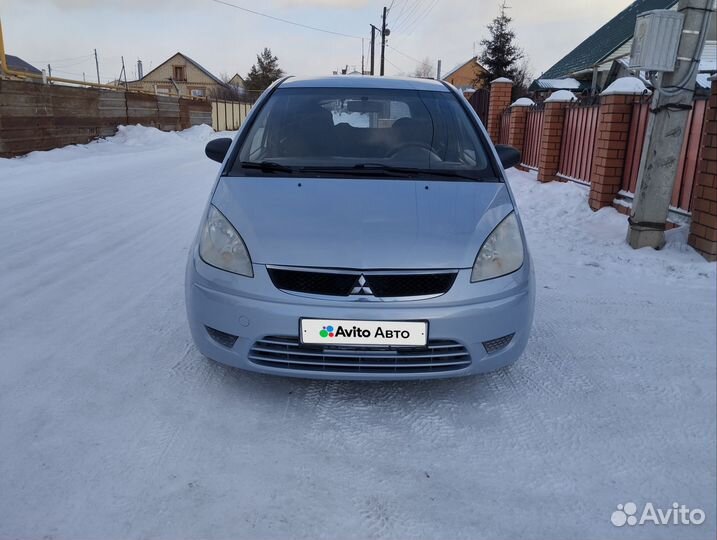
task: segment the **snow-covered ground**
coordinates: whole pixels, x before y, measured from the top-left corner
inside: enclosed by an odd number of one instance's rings
[[[310,381],[262,376],[230,369],[201,358],[191,343],[184,315],[183,280],[185,257],[218,166],[203,156],[203,144],[213,133],[204,126],[178,134],[130,126],[110,140],[0,161],[0,538],[136,539],[235,538],[711,538],[715,538],[716,270],[686,246],[684,230],[671,231],[664,251],[634,251],[624,245],[625,218],[610,208],[593,214],[585,203],[586,188],[572,184],[539,185],[531,174],[511,172],[510,179],[519,203],[536,266],[538,289],[534,330],[524,358],[508,370],[475,378],[390,384]],[[674,501],[706,512],[702,526],[612,526],[609,516],[627,501],[668,509]]]

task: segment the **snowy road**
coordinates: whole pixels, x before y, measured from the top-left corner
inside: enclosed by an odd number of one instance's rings
[[[321,382],[266,377],[230,369],[201,358],[191,344],[184,313],[183,274],[186,255],[217,166],[202,155],[207,132],[197,128],[180,135],[130,128],[109,141],[0,162],[0,538],[80,538],[84,539],[195,538],[715,538],[715,360],[716,270],[685,246],[679,230],[664,251],[633,251],[624,246],[625,220],[611,209],[592,214],[586,205],[584,188],[571,184],[539,185],[530,174],[510,173],[535,260],[538,288],[534,330],[524,358],[509,370],[476,378],[392,384]],[[700,526],[612,526],[610,516],[618,504],[630,501],[667,508],[674,502],[705,510],[708,519]]]

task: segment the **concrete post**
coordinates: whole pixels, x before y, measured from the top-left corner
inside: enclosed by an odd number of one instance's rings
[[[710,19],[714,15],[713,0],[679,0],[678,11],[684,14],[684,22],[679,43],[675,70],[655,78],[655,93],[652,100],[638,177],[638,183],[629,220],[629,227],[626,240],[635,250],[647,246],[659,249],[665,244],[664,232],[688,117],[689,109],[692,105],[696,77]]]
[[[641,96],[650,94],[640,79],[632,77],[626,77],[617,80],[602,92],[598,119],[597,138],[591,172],[589,204],[594,211],[607,206],[611,206],[621,187],[623,176],[633,104]]]
[[[711,93],[705,119],[700,160],[695,181],[690,232],[688,242],[708,260],[713,261],[717,260],[717,76],[712,76]]]
[[[512,87],[513,83],[509,79],[501,77],[491,82],[488,116],[487,121],[487,129],[490,137],[495,144],[499,139],[501,119],[501,115],[511,102]]]
[[[557,174],[559,165],[565,113],[565,109],[569,103],[577,99],[569,90],[560,90],[555,92],[545,100],[545,104],[538,171],[538,180],[542,182],[548,182],[558,179]]]
[[[523,154],[526,123],[527,114],[529,107],[536,105],[531,99],[523,97],[515,101],[510,107],[511,109],[508,139],[507,144],[516,148]],[[516,168],[520,170],[528,170],[524,167],[517,165]]]

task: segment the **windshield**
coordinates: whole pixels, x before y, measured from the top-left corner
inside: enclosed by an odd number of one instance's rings
[[[498,181],[486,152],[485,144],[456,97],[449,92],[385,89],[343,88],[279,88],[263,106],[245,138],[230,171],[231,175],[255,175],[286,174],[312,176],[371,173],[398,177],[421,173],[468,179]]]

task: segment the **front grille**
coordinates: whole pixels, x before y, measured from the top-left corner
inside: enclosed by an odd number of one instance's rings
[[[403,275],[399,274],[371,275],[366,276],[366,280],[374,295],[378,297],[404,297],[442,294],[448,291],[453,284],[456,274],[454,273],[432,273],[430,274],[413,274]]]
[[[429,340],[427,347],[405,348],[341,346],[317,346],[301,345],[297,337],[270,336],[255,342],[249,353],[249,360],[257,365],[290,370],[332,372],[367,373],[432,373],[464,369],[472,363],[467,349],[459,343],[449,340]]]
[[[347,296],[349,295],[359,275],[357,274],[327,273],[304,271],[269,268],[269,274],[272,281],[277,288],[292,291],[324,295]]]
[[[444,294],[450,289],[456,278],[456,272],[413,273],[401,274],[381,274],[367,273],[363,274],[365,280],[364,287],[359,287],[360,272],[329,272],[311,271],[269,267],[268,272],[273,283],[278,289],[295,292],[344,297],[355,294],[354,290],[359,290],[361,295],[372,295],[379,298],[418,297]]]

